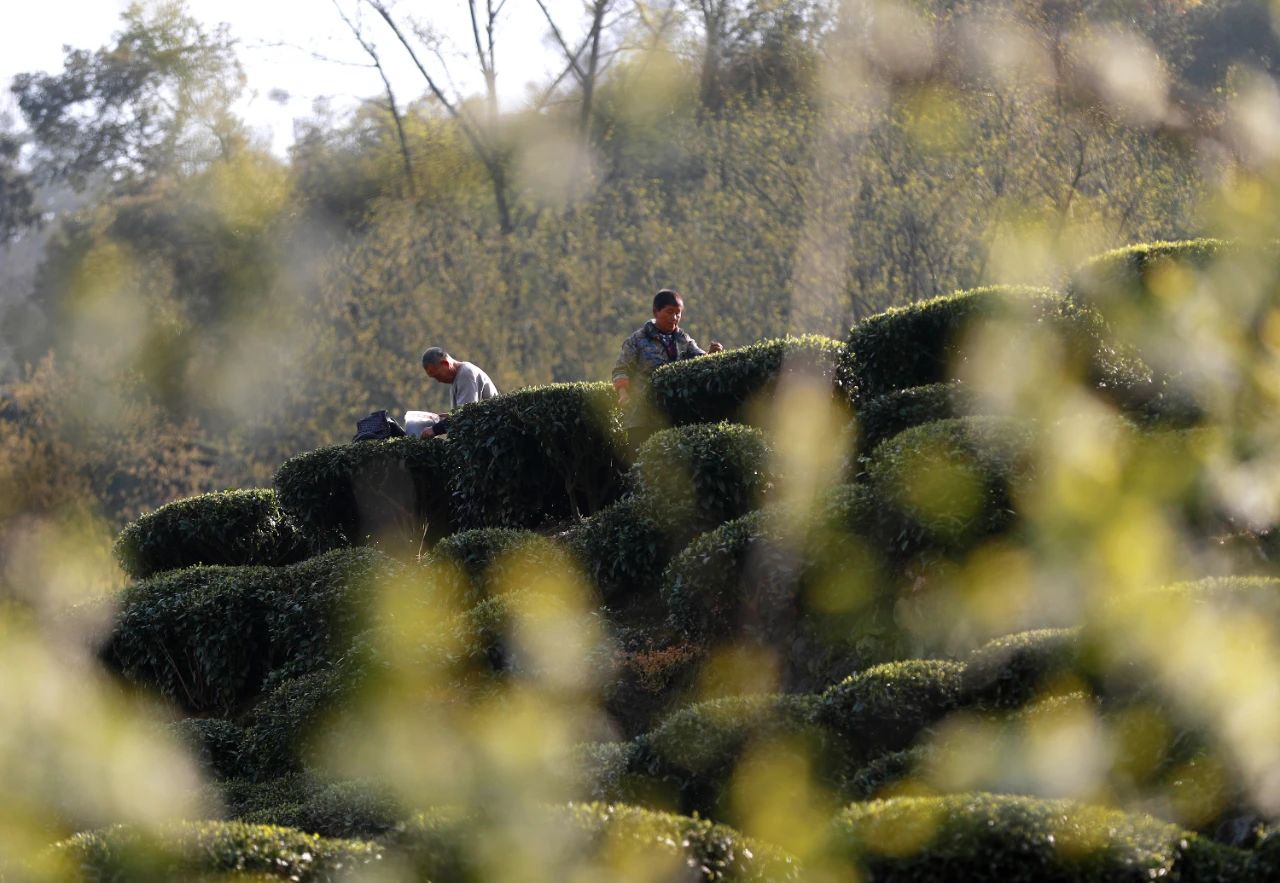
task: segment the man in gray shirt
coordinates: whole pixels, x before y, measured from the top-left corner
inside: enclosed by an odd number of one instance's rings
[[[455,360],[440,347],[432,347],[423,352],[422,363],[425,373],[435,381],[451,385],[451,402],[453,408],[499,395],[496,387],[487,374],[477,366],[469,362]],[[425,438],[445,434],[448,430],[449,415],[445,413],[435,425],[426,427],[420,435]]]

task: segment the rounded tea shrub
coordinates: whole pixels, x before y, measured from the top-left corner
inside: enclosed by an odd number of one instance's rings
[[[278,468],[274,482],[281,506],[297,521],[316,550],[361,543],[371,538],[387,538],[414,548],[425,534],[438,537],[450,533],[454,525],[449,483],[452,472],[451,447],[447,440],[402,437],[322,448],[290,458]]]
[[[719,805],[737,766],[749,746],[781,738],[799,739],[808,743],[816,755],[821,749],[816,731],[809,723],[816,697],[808,695],[775,695],[738,696],[701,702],[672,713],[652,731],[633,740],[627,763],[628,777],[619,783],[632,789],[641,778],[659,786],[650,790],[673,793],[682,811],[713,815],[724,808]],[[614,799],[632,795],[610,795]]]
[[[1177,268],[1196,270],[1203,269],[1232,251],[1232,246],[1228,241],[1207,238],[1174,242],[1166,241],[1136,244],[1112,250],[1089,259],[1071,274],[1067,282],[1067,295],[1080,302],[1096,305],[1108,312],[1128,306],[1134,308],[1153,307],[1159,296],[1152,288],[1152,282],[1159,273]]]
[[[852,800],[862,801],[874,799],[892,791],[927,762],[933,751],[932,745],[918,745],[911,748],[879,755],[870,761],[853,769],[839,784],[838,793]]]
[[[658,410],[674,425],[727,421],[742,422],[749,417],[747,405],[772,395],[780,379],[787,374],[801,373],[821,378],[830,385],[833,381],[836,360],[841,348],[840,342],[818,335],[806,335],[764,341],[696,359],[687,359],[661,366],[652,375],[650,393]]]
[[[509,528],[478,528],[457,533],[443,539],[434,548],[426,563],[430,566],[453,566],[466,581],[466,599],[472,604],[489,597],[495,588],[515,589],[514,581],[526,578],[534,571],[561,568],[565,562],[565,554],[553,540],[532,531]]]
[[[825,494],[802,535],[787,535],[798,519],[775,505],[747,515],[698,536],[666,567],[660,592],[673,626],[690,639],[703,641],[731,634],[768,644],[778,655],[784,685],[790,691],[818,689],[858,668],[898,655],[905,635],[895,621],[887,571],[867,528],[877,516],[865,486],[836,486]]]
[[[397,825],[407,822],[409,815],[388,792],[387,787],[356,780],[326,780],[304,773],[293,773],[258,782],[243,779],[219,783],[218,796],[234,820],[250,824],[279,826],[331,838],[368,838],[385,834]]]
[[[647,498],[657,519],[665,525],[677,519],[688,519],[694,533],[707,530],[757,508],[772,488],[775,477],[770,470],[770,448],[761,430],[739,424],[719,423],[678,427],[656,433],[640,447],[630,475],[636,495]]]
[[[351,692],[359,678],[342,666],[337,666],[282,680],[261,698],[245,718],[240,750],[240,768],[245,776],[259,780],[303,770],[307,743],[317,724],[328,714],[338,709]]]
[[[1243,249],[1221,240],[1200,239],[1187,241],[1143,243],[1113,250],[1088,260],[1070,275],[1066,288],[1069,298],[1102,313],[1119,342],[1159,369],[1118,391],[1121,407],[1141,423],[1184,427],[1203,422],[1204,412],[1187,386],[1178,379],[1186,343],[1171,305],[1181,300],[1178,290],[1194,285],[1196,275],[1229,255],[1236,263],[1249,257]],[[1264,258],[1274,274],[1275,259],[1273,255]]]
[[[908,748],[925,729],[959,707],[964,664],[946,660],[910,660],[881,664],[851,676],[826,690],[818,699],[813,714],[813,722],[837,736],[851,760],[865,762],[879,755]]]
[[[967,385],[959,380],[945,383],[936,383],[896,390],[868,401],[858,413],[858,450],[864,456],[870,454],[883,442],[912,427],[935,421],[966,416],[976,413],[979,401]]]
[[[233,722],[217,718],[187,718],[170,724],[169,729],[188,749],[208,776],[220,779],[232,778],[241,774],[245,735],[244,728]]]
[[[831,829],[840,849],[866,878],[882,883],[919,883],[936,880],[963,880],[978,883],[1134,883],[1156,879],[1221,882],[1249,879],[1249,854],[1208,842],[1187,831],[1145,815],[1066,801],[974,793],[940,797],[902,797],[853,804],[835,817]]]
[[[109,666],[131,681],[154,688],[182,708],[194,713],[230,713],[278,680],[318,670],[343,656],[351,638],[364,621],[379,579],[408,580],[409,571],[372,549],[337,550],[301,563],[279,568],[210,566],[173,571],[135,584],[122,592],[113,628],[101,655]]]
[[[1105,326],[1097,313],[1050,289],[1019,286],[995,286],[964,291],[892,309],[868,318],[852,328],[840,358],[837,379],[848,392],[857,412],[874,399],[901,389],[956,380],[958,367],[965,358],[965,340],[976,324],[994,319],[1012,319],[1052,328],[1065,342],[1070,359],[1086,367],[1089,378],[1104,383],[1120,366],[1104,340]]]
[[[548,829],[566,832],[578,847],[574,854],[580,865],[568,860],[564,869],[580,867],[573,879],[602,879],[602,868],[613,869],[607,879],[639,879],[688,883],[780,883],[804,879],[795,858],[768,844],[748,838],[733,829],[707,820],[618,804],[574,803],[546,808],[547,817],[535,823]],[[492,881],[492,848],[483,823],[459,813],[437,810],[421,814],[386,839],[395,858],[406,860],[412,871],[409,879],[471,883]],[[619,858],[636,873],[618,876]]]
[[[867,462],[866,473],[870,490],[882,508],[877,530],[888,554],[907,557],[926,550],[961,552],[986,538],[1007,532],[1016,523],[1015,490],[1031,475],[1032,424],[1011,418],[967,417],[932,422],[905,430],[879,446]]]
[[[961,681],[963,704],[984,709],[1011,709],[1023,706],[1032,701],[1055,680],[1076,675],[1080,643],[1080,629],[1059,628],[1034,630],[997,638],[974,650],[968,657]]]
[[[740,624],[738,615],[748,592],[754,588],[751,599],[766,617],[782,610],[789,612],[796,602],[797,578],[792,556],[785,553],[775,531],[771,529],[771,514],[766,512],[753,512],[697,537],[671,562],[663,576],[660,592],[674,625],[684,634],[696,636],[725,634]],[[754,566],[755,583],[748,589],[742,585],[749,558]],[[783,560],[767,562],[763,559],[770,554]]]
[[[290,880],[303,883],[349,879],[352,872],[381,861],[386,849],[368,841],[331,839],[286,828],[237,822],[175,822],[153,833],[125,826],[78,834],[53,846],[54,855],[76,869],[75,879],[99,883],[124,880],[133,883],[170,883],[177,880],[203,880],[220,877],[242,880],[249,878]]]
[[[591,803],[570,805],[564,812],[570,825],[587,836],[590,841],[614,854],[635,854],[638,850],[651,857],[650,867],[668,867],[671,872],[663,879],[733,883],[782,883],[804,880],[802,869],[797,861],[777,847],[745,836],[734,829],[705,819],[622,805]]]
[[[623,436],[613,388],[607,383],[569,383],[527,388],[459,408],[453,415],[449,436],[455,466],[451,486],[458,524],[462,528],[499,527],[532,528],[587,516],[603,508],[619,496],[623,487],[624,461]]]
[[[281,508],[274,491],[269,489],[249,489],[205,494],[167,504],[129,524],[116,540],[113,552],[127,575],[136,580],[166,571],[194,565],[275,565],[295,562],[306,556],[307,546],[297,525]]]
[[[635,599],[657,594],[663,571],[672,558],[692,537],[691,525],[679,518],[660,518],[655,509],[661,502],[646,497],[630,496],[621,499],[572,528],[566,538],[567,544],[588,577],[598,589],[605,605],[613,607],[624,605]]]
[[[632,756],[637,748],[634,741],[621,742],[601,742],[585,743],[575,746],[573,754],[574,767],[583,790],[591,800],[612,801],[628,801],[636,789],[630,781],[629,770]]]

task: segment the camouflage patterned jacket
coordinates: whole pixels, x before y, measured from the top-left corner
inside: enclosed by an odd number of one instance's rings
[[[656,368],[672,361],[700,356],[706,354],[687,333],[679,329],[673,332],[672,339],[675,350],[675,359],[672,358],[652,318],[624,340],[619,356],[612,373],[612,380],[624,377],[630,381],[630,393],[632,404],[627,410],[625,425],[632,427],[646,424],[644,405],[648,397],[647,393],[649,377]]]

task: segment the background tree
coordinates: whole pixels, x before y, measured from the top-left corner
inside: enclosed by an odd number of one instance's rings
[[[35,154],[35,167],[43,179],[64,179],[81,188],[92,183],[124,184],[166,173],[194,171],[216,158],[228,159],[243,139],[243,131],[229,109],[243,87],[243,75],[225,26],[210,32],[186,12],[182,3],[171,0],[146,8],[134,2],[122,15],[123,26],[112,45],[95,51],[67,48],[62,73],[26,73],[16,76],[11,87],[30,132]]]

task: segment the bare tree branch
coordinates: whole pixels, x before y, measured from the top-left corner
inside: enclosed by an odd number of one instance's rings
[[[581,84],[584,74],[578,61],[582,51],[582,47],[575,51],[570,49],[548,8],[544,0],[536,0],[551,30],[553,36],[569,64],[569,69],[573,71]]]
[[[332,0],[334,7],[357,41],[369,56],[383,83],[386,92],[389,109],[393,119],[405,174],[406,185],[410,196],[416,198],[416,188],[411,157],[407,141],[407,137],[392,85],[385,71],[376,47],[366,39],[360,26],[348,16],[338,0]]]
[[[499,147],[490,141],[485,128],[478,124],[460,99],[450,99],[424,64],[411,43],[388,10],[383,0],[364,0],[378,14],[391,30],[423,78],[430,92],[456,122],[488,174],[493,191],[500,227],[504,235],[514,230],[508,188],[505,160]],[[488,93],[489,127],[496,123],[496,72],[493,67],[493,26],[496,15],[490,1],[486,6],[490,16],[488,21],[489,51],[487,60],[482,47],[479,62],[485,75]],[[473,29],[477,40],[477,46],[481,46],[478,25]],[[476,0],[469,0],[474,22]],[[435,50],[439,54],[438,45]]]

